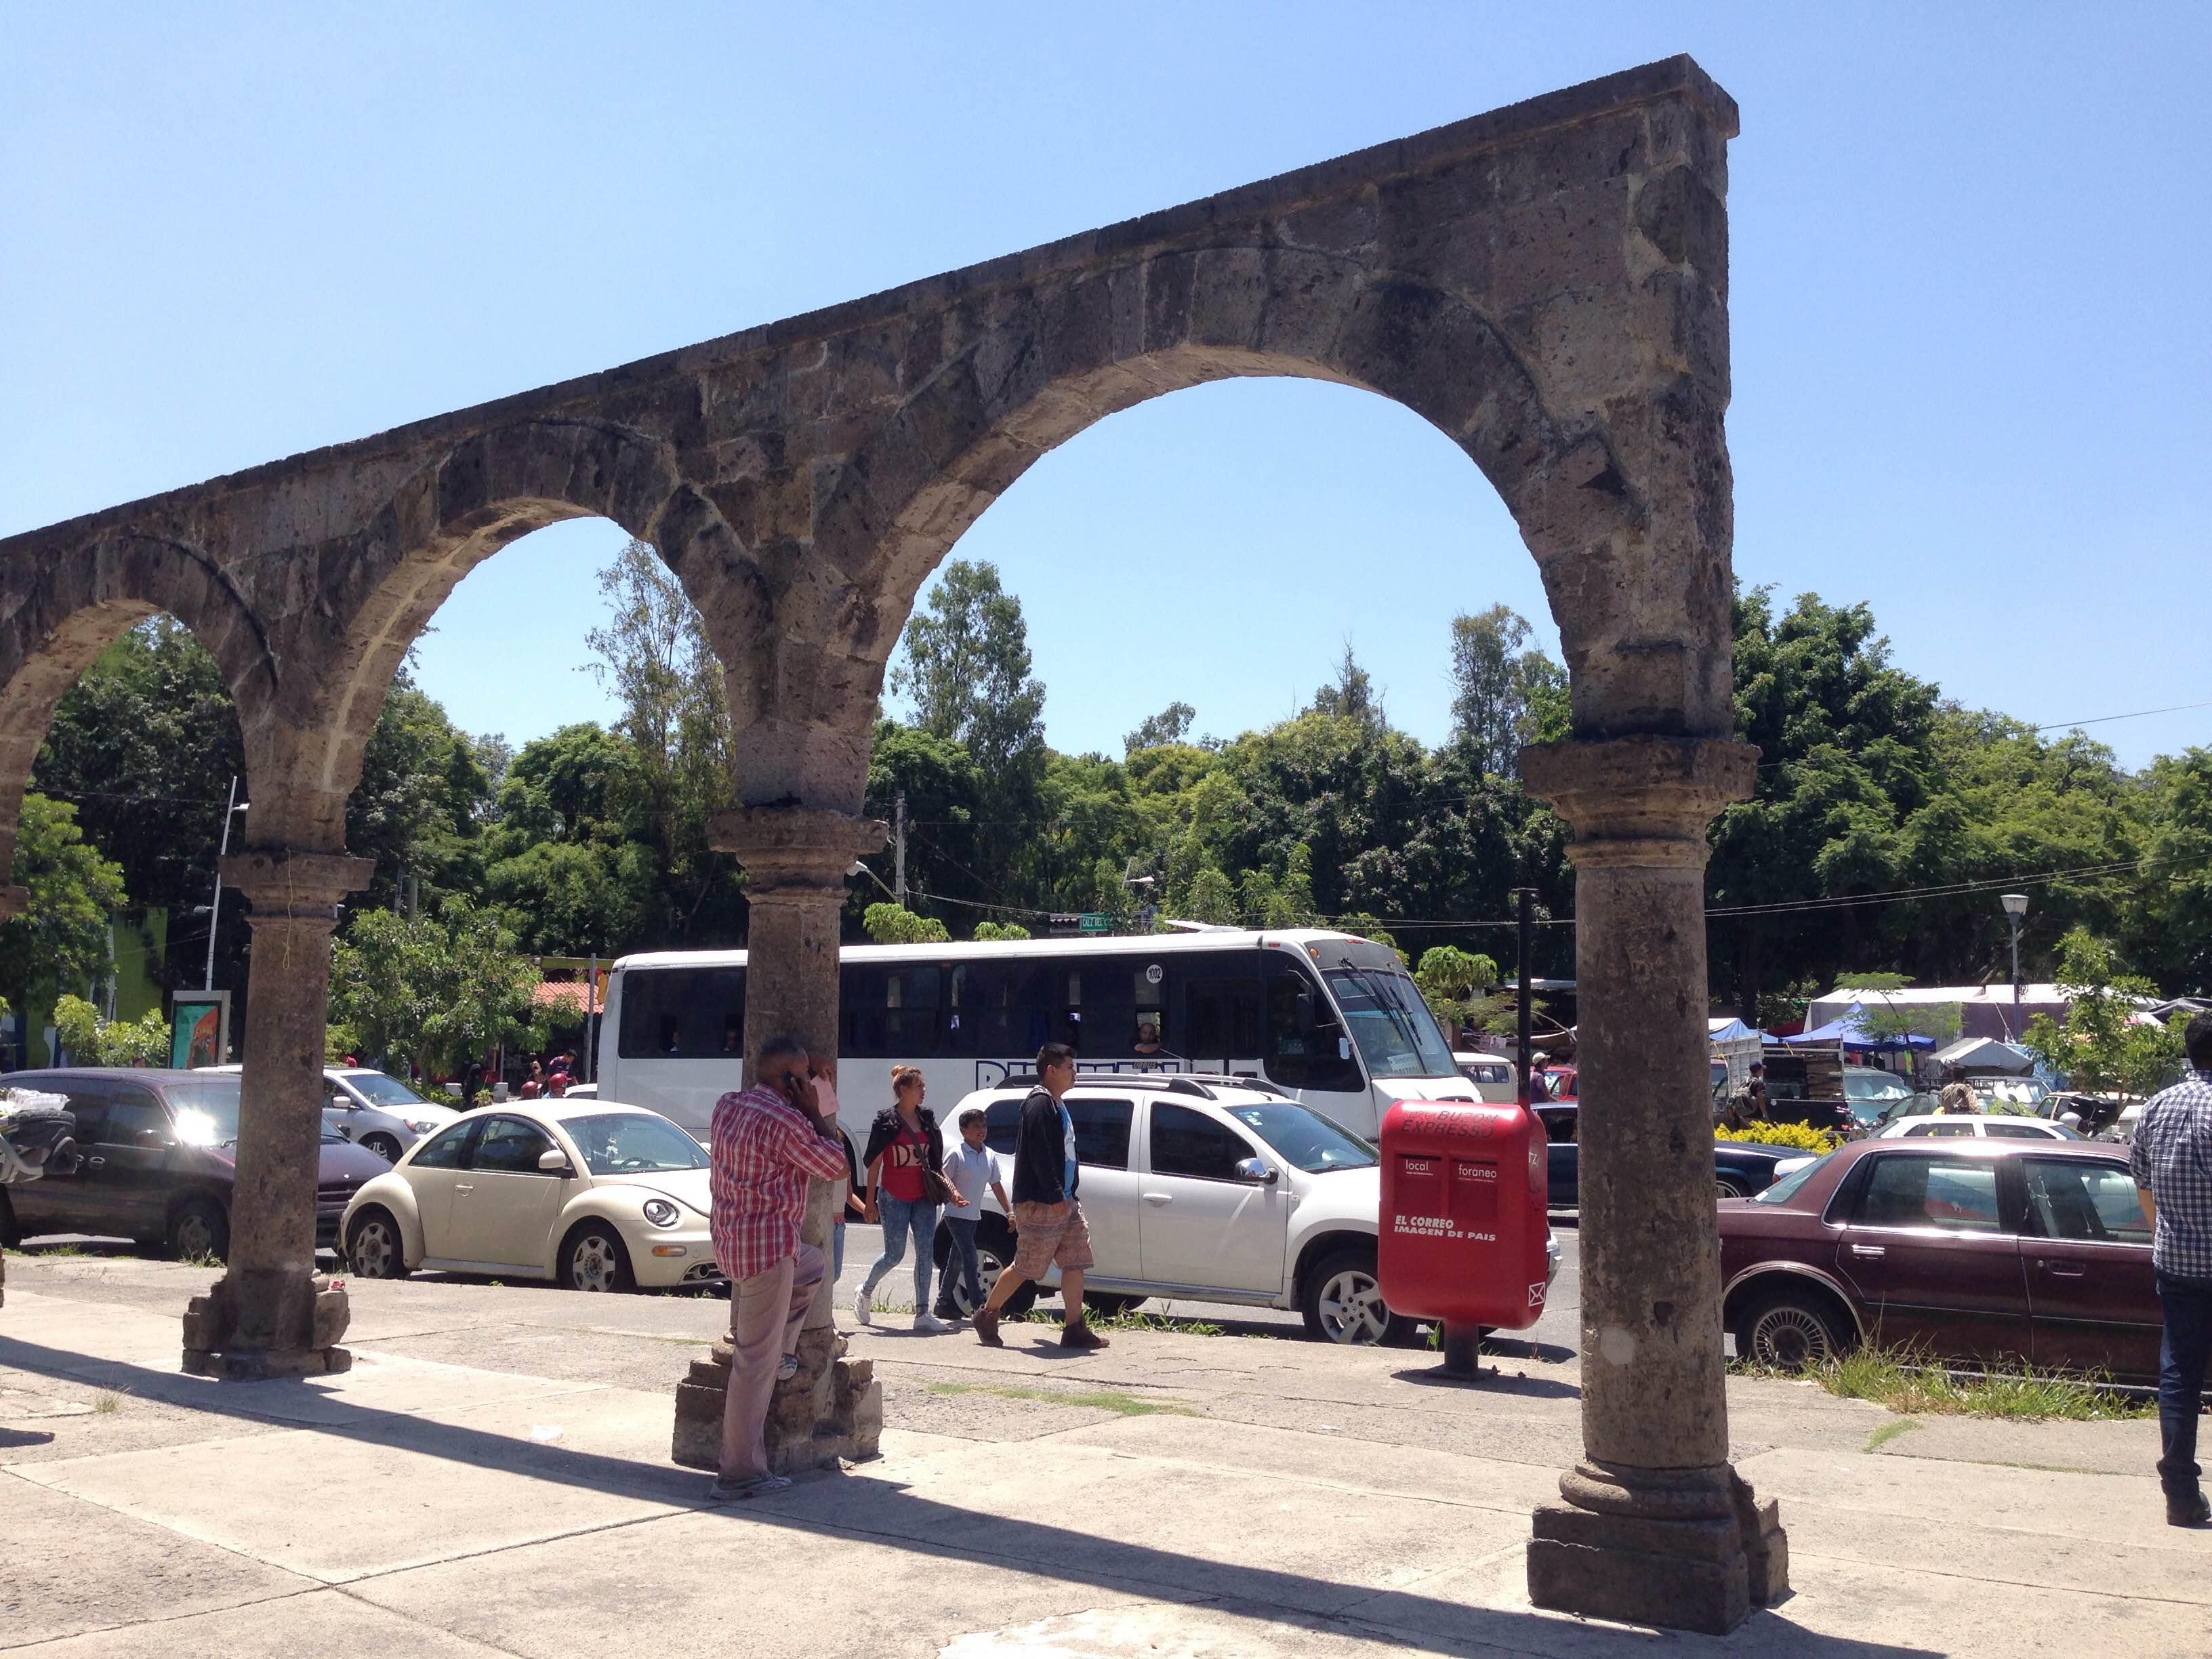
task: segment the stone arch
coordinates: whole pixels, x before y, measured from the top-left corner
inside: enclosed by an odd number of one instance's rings
[[[276,691],[276,664],[260,620],[218,562],[190,541],[158,533],[125,530],[95,537],[64,553],[43,568],[21,602],[0,621],[0,879],[11,864],[20,811],[32,767],[59,701],[102,651],[136,623],[161,612],[173,616],[215,657],[235,708],[243,736],[249,787],[270,776],[269,743]]]
[[[405,653],[461,580],[485,559],[534,531],[566,520],[600,516],[655,547],[703,616],[709,638],[726,663],[744,652],[764,627],[769,606],[754,559],[711,501],[682,476],[669,445],[640,430],[604,419],[554,418],[516,422],[472,434],[408,479],[359,536],[331,582],[322,635],[298,642],[315,660],[289,727],[295,750],[283,769],[291,786],[257,834],[289,846],[333,850],[343,846],[344,813],[384,697]]]
[[[1453,439],[1497,489],[1537,561],[1575,683],[1577,729],[1683,730],[1726,692],[1729,649],[1726,596],[1688,566],[1668,572],[1650,556],[1650,514],[1600,410],[1546,393],[1540,374],[1468,291],[1334,253],[1249,244],[1176,251],[994,297],[965,318],[966,340],[843,465],[817,513],[811,559],[794,578],[779,615],[785,640],[820,641],[825,663],[842,662],[858,701],[872,705],[886,661],[921,584],[973,521],[1043,453],[1109,415],[1167,392],[1233,376],[1302,376],[1357,386],[1403,404]]]

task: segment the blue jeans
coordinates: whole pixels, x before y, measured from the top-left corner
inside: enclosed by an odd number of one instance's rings
[[[845,1240],[846,1222],[841,1218],[832,1223],[832,1265],[830,1275],[831,1286],[834,1292],[836,1279],[841,1276]]]
[[[981,1284],[976,1243],[979,1220],[948,1215],[944,1223],[949,1231],[955,1259],[948,1264],[947,1281],[951,1281],[957,1273],[960,1282],[964,1284],[971,1309],[981,1309],[984,1304],[985,1292]],[[948,1282],[948,1300],[951,1287]]]
[[[883,1252],[867,1271],[861,1295],[871,1297],[878,1282],[903,1259],[910,1234],[916,1249],[913,1271],[915,1309],[917,1316],[929,1312],[929,1296],[934,1272],[933,1242],[940,1206],[926,1202],[909,1202],[879,1191],[877,1200],[883,1235]]]
[[[2158,1273],[2155,1282],[2163,1312],[2159,1401],[2163,1454],[2158,1466],[2162,1486],[2168,1501],[2186,1503],[2195,1498],[2200,1491],[2197,1449],[2208,1358],[2212,1358],[2212,1280],[2178,1278]]]

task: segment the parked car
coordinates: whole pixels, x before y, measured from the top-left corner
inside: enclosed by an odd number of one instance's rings
[[[2098,1143],[1977,1137],[1943,1139],[1875,1138],[1846,1146],[1779,1182],[1756,1199],[1718,1206],[1724,1320],[1740,1358],[1790,1368],[1832,1358],[1863,1340],[1911,1346],[1951,1363],[2021,1362],[2055,1370],[2106,1373],[2120,1382],[2154,1381],[2161,1324],[2150,1267],[2150,1240],[2124,1153]]]
[[[537,1278],[590,1292],[723,1283],[711,1243],[708,1159],[700,1144],[659,1114],[611,1102],[562,1098],[507,1103],[477,1109],[415,1145],[400,1161],[354,1194],[342,1224],[346,1255],[354,1273],[364,1279],[394,1279],[425,1268]]]
[[[1538,1074],[1545,1082],[1547,1097],[1553,1102],[1571,1103],[1578,1100],[1578,1066],[1565,1065],[1540,1067]]]
[[[1880,1139],[1982,1138],[2081,1141],[2086,1138],[2069,1126],[2040,1118],[2007,1114],[1950,1114],[1903,1117],[1890,1121],[1877,1133]]]
[[[1910,1081],[1892,1073],[1871,1066],[1846,1066],[1843,1069],[1843,1083],[1846,1109],[1861,1131],[1870,1131],[1881,1122],[1888,1109],[1912,1098],[1916,1091]]]
[[[1458,1072],[1474,1084],[1481,1100],[1496,1103],[1512,1103],[1519,1099],[1519,1085],[1515,1063],[1504,1056],[1455,1050],[1451,1058]]]
[[[1548,1206],[1556,1209],[1579,1207],[1578,1103],[1548,1103],[1534,1108],[1547,1134]],[[1776,1164],[1793,1156],[1796,1149],[1763,1143],[1715,1139],[1715,1187],[1720,1198],[1742,1197],[1761,1192],[1774,1181]]]
[[[1380,1170],[1374,1146],[1255,1079],[1152,1074],[1081,1078],[1063,1101],[1075,1125],[1082,1200],[1097,1264],[1085,1273],[1085,1303],[1115,1312],[1158,1296],[1299,1310],[1310,1334],[1347,1345],[1410,1340],[1417,1322],[1389,1312],[1376,1287]],[[1008,1184],[1020,1105],[1032,1085],[1018,1081],[967,1095],[945,1121],[973,1106],[986,1111],[987,1144],[1002,1160],[1002,1182]],[[987,1195],[977,1235],[986,1285],[1012,1255],[1014,1239],[997,1202]],[[941,1270],[951,1257],[950,1232],[940,1225],[935,1254]],[[1026,1285],[1011,1307],[1018,1313],[1033,1299],[1036,1287]],[[953,1302],[969,1312],[963,1285],[955,1283]]]
[[[22,1237],[59,1233],[127,1237],[181,1256],[227,1256],[241,1085],[237,1076],[154,1068],[63,1068],[9,1074],[9,1085],[63,1096],[76,1121],[74,1136],[50,1156],[42,1180],[0,1194],[0,1237],[11,1243]],[[386,1169],[381,1159],[325,1130],[319,1159],[316,1237],[319,1246],[335,1247],[344,1206],[362,1184]]]
[[[392,1164],[422,1136],[453,1121],[459,1113],[427,1101],[404,1081],[370,1068],[325,1068],[325,1122],[333,1133]],[[237,1076],[244,1067],[235,1063],[198,1069],[206,1073]]]

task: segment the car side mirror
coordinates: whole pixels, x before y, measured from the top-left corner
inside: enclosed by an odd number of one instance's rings
[[[1279,1179],[1279,1173],[1264,1160],[1256,1157],[1249,1157],[1238,1161],[1234,1167],[1234,1172],[1238,1179],[1268,1185],[1274,1185]]]
[[[574,1176],[574,1171],[566,1154],[556,1149],[549,1149],[540,1154],[538,1165],[541,1171],[563,1176]]]

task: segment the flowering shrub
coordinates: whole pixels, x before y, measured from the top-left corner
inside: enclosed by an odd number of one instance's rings
[[[1810,1152],[1825,1153],[1842,1145],[1842,1136],[1834,1131],[1815,1129],[1805,1124],[1753,1122],[1740,1129],[1716,1127],[1716,1139],[1790,1146]]]

